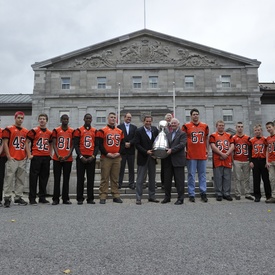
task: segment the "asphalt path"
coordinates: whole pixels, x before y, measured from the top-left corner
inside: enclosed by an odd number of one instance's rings
[[[186,202],[182,205],[174,205],[175,198],[170,204],[150,203],[144,200],[141,206],[136,205],[134,199],[125,199],[123,204],[114,204],[110,198],[105,205],[100,205],[97,199],[95,205],[86,204],[78,205],[74,199],[72,205],[56,205],[21,206],[11,205],[11,208],[0,208],[0,274],[25,275],[47,275],[70,274],[76,275],[107,274],[113,275],[120,274],[216,274],[244,275],[249,274],[275,274],[275,204],[257,203],[243,199],[239,201],[227,202],[229,201],[216,202],[215,198],[210,198],[208,203],[201,202],[197,198],[196,203]]]

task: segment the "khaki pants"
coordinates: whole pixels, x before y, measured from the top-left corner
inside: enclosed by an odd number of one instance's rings
[[[272,161],[270,164],[270,166],[268,170],[269,172],[269,178],[271,187],[272,197],[274,197],[275,199],[275,161]]]
[[[101,181],[99,189],[99,195],[100,199],[106,199],[108,195],[109,180],[110,180],[111,186],[111,193],[114,199],[115,198],[119,198],[120,196],[118,188],[118,181],[120,168],[121,158],[115,158],[115,159],[104,157],[106,158],[101,158]]]
[[[21,198],[23,195],[24,184],[25,180],[26,170],[26,160],[16,161],[18,160],[7,160],[5,170],[4,194],[4,199],[11,198],[12,196],[12,192],[13,190],[15,194],[15,198]],[[13,180],[15,176],[14,187],[13,184]]]
[[[241,196],[241,186],[243,182],[244,188],[245,196],[250,195],[250,170],[249,161],[243,162],[234,160],[233,165],[234,163],[234,168],[235,186],[235,195],[237,196]]]

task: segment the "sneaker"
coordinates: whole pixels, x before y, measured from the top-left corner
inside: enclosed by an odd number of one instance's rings
[[[37,204],[36,200],[31,200],[30,199],[29,204],[33,206],[37,206]]]
[[[50,204],[50,202],[44,198],[40,199],[39,198],[39,203],[46,204]]]
[[[254,200],[254,197],[250,195],[246,195],[245,198],[246,199],[250,200]]]
[[[9,199],[5,199],[4,203],[4,207],[7,208],[11,207],[10,206],[11,200]]]
[[[59,203],[59,201],[54,200],[52,203],[52,205],[58,205]]]
[[[254,202],[260,202],[260,198],[255,198]]]
[[[87,204],[95,204],[94,200],[89,200],[88,199]]]
[[[14,202],[14,203],[19,205],[20,206],[26,206],[28,204],[24,199],[20,198],[19,199],[15,199]]]
[[[100,199],[100,202],[98,203],[102,204],[106,204],[106,199]]]
[[[237,200],[240,200],[242,198],[239,196],[235,196],[236,201]]]
[[[206,194],[204,193],[202,194],[201,195],[201,200],[206,203],[207,201],[208,203],[208,199]]]
[[[190,196],[189,199],[190,202],[195,202],[195,197],[194,196]]]
[[[80,200],[78,201],[77,202],[78,205],[83,205],[83,200]]]
[[[124,202],[120,199],[122,198],[113,198],[113,202],[118,203],[122,203]]]
[[[275,198],[272,197],[270,198],[264,202],[268,203],[275,203]]]
[[[69,200],[63,200],[63,204],[70,205],[73,203]]]

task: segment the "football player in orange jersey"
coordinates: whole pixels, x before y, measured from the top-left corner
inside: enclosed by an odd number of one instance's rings
[[[199,110],[194,108],[190,111],[191,121],[187,123],[182,126],[182,130],[187,134],[187,146],[186,144],[188,179],[188,189],[189,199],[191,202],[195,202],[195,179],[196,171],[198,171],[199,186],[201,198],[203,202],[208,202],[206,191],[207,191],[206,176],[206,167],[208,155],[208,140],[209,130],[208,125],[204,123],[199,120]]]
[[[2,134],[4,148],[7,159],[5,170],[6,172],[4,186],[4,207],[10,207],[10,205],[12,194],[13,190],[15,194],[14,203],[20,205],[27,205],[27,202],[22,199],[26,172],[26,161],[27,157],[26,144],[26,137],[28,130],[22,126],[24,119],[24,113],[20,111],[15,113],[15,121],[14,125],[5,128]],[[12,183],[15,176],[15,184]]]
[[[91,114],[87,113],[84,117],[84,125],[76,129],[73,134],[74,147],[77,154],[76,165],[77,163],[77,204],[82,206],[84,199],[83,195],[84,191],[84,177],[86,171],[87,179],[87,204],[95,204],[94,199],[94,180],[95,174],[96,156],[98,152],[98,145],[96,139],[96,135],[97,129],[91,126],[92,118]]]
[[[108,124],[103,128],[97,131],[97,137],[99,140],[99,146],[101,153],[101,179],[99,191],[100,200],[100,204],[105,204],[108,195],[109,179],[111,184],[111,191],[113,198],[113,202],[118,203],[122,203],[122,202],[118,188],[118,183],[120,167],[121,157],[120,153],[124,146],[124,135],[122,130],[116,127],[116,114],[112,112],[107,116]]]
[[[251,169],[252,167],[253,177],[253,185],[255,200],[255,202],[260,202],[261,196],[261,188],[260,190],[261,179],[263,180],[265,193],[267,201],[271,196],[271,190],[269,178],[268,171],[266,167],[266,154],[267,144],[266,139],[263,135],[262,130],[262,128],[260,124],[253,126],[254,131],[254,135],[255,136],[250,139],[251,144],[250,165]]]
[[[250,176],[249,153],[249,148],[251,145],[250,141],[250,137],[244,134],[243,129],[244,131],[244,126],[242,122],[237,122],[236,127],[236,133],[233,137],[234,144],[233,159],[233,169],[235,181],[235,196],[236,200],[241,200],[241,188],[243,184],[245,194],[245,198],[250,200],[254,200],[250,193]]]
[[[217,131],[211,134],[209,140],[210,145],[213,153],[213,167],[214,179],[216,198],[217,201],[222,201],[223,198],[229,201],[232,201],[232,198],[230,194],[231,190],[231,180],[232,158],[232,153],[234,149],[234,145],[232,135],[224,131],[225,126],[224,121],[220,120],[216,122],[216,127]]]
[[[54,151],[53,160],[54,185],[53,201],[52,205],[56,205],[59,204],[60,190],[60,181],[62,172],[63,170],[63,177],[62,196],[63,204],[71,204],[71,201],[69,199],[69,183],[70,177],[73,158],[72,159],[73,144],[72,140],[73,136],[73,128],[68,126],[69,122],[69,117],[67,114],[63,114],[60,119],[61,119],[61,126],[58,127],[52,130],[52,142]]]
[[[52,148],[51,144],[51,136],[52,132],[46,127],[48,120],[48,114],[40,114],[38,117],[39,126],[36,127],[30,130],[27,135],[27,140],[30,145],[31,143],[31,152],[28,145],[27,150],[29,159],[31,159],[29,181],[29,200],[31,205],[37,205],[36,199],[37,191],[37,183],[39,178],[39,194],[38,192],[39,199],[39,203],[49,204],[49,201],[45,199],[47,193],[46,188],[48,181],[50,173],[50,164]]]
[[[266,165],[268,169],[269,173],[270,184],[271,186],[272,197],[267,200],[266,199],[266,203],[275,203],[275,131],[274,122],[267,122],[266,124],[266,128],[270,136],[267,137],[267,142]]]

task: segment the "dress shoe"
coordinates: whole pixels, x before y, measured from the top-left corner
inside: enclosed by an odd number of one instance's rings
[[[174,204],[177,205],[182,205],[183,204],[183,200],[178,199]]]
[[[87,204],[95,204],[94,200],[89,200],[88,199]]]
[[[254,202],[260,202],[260,198],[255,198]]]
[[[52,205],[58,205],[59,203],[59,201],[55,201],[55,199],[52,203]]]
[[[208,202],[208,199],[206,194],[204,193],[202,194],[201,195],[201,200],[204,202]]]
[[[137,200],[136,203],[136,205],[141,205],[142,204],[140,200]]]
[[[100,202],[98,203],[102,204],[106,204],[106,199],[100,199]]]
[[[135,188],[135,186],[131,185],[128,187],[132,190],[136,189]]]
[[[73,203],[72,202],[68,200],[64,200],[66,201],[63,201],[63,204],[69,205]]]
[[[168,198],[164,198],[161,202],[163,204],[165,204],[170,202],[172,201]]]
[[[39,203],[46,204],[50,204],[50,202],[44,198],[40,199],[39,198]]]
[[[113,198],[113,202],[118,203],[122,203],[124,202],[120,199],[122,198]]]
[[[232,201],[233,200],[231,196],[229,195],[225,195],[227,196],[223,196],[224,199],[228,201]]]
[[[241,197],[239,196],[235,196],[236,201],[237,200],[241,200]]]
[[[160,203],[159,202],[159,200],[154,199],[150,198],[149,197],[148,202]]]
[[[190,196],[189,199],[190,202],[195,202],[195,197],[194,196]]]
[[[216,199],[218,201],[222,201],[222,196],[217,196]]]
[[[77,204],[79,205],[83,205],[83,201],[81,200],[82,201],[78,201]]]

